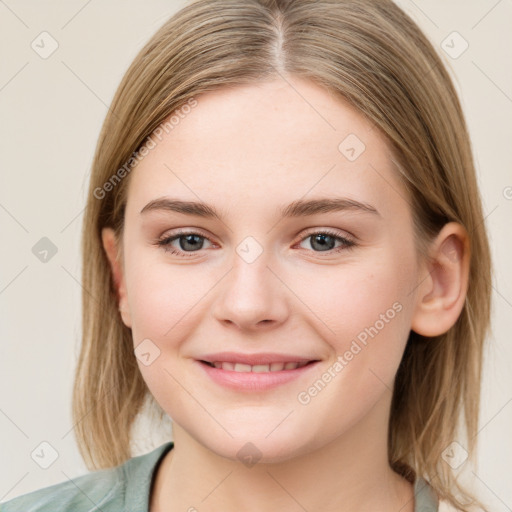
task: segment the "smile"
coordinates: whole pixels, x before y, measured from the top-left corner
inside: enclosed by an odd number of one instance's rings
[[[225,352],[214,354],[206,355],[196,360],[202,370],[214,383],[234,390],[248,392],[263,391],[278,387],[299,378],[309,372],[311,368],[316,367],[320,360],[289,354],[252,354],[230,353]]]
[[[202,362],[218,369],[237,372],[251,372],[258,373],[273,372],[287,370],[294,370],[304,366],[312,362],[276,362],[268,364],[259,364],[253,365],[241,363],[225,362],[212,362],[202,361]]]

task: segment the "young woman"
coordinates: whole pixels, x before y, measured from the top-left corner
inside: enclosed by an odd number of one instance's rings
[[[187,5],[160,29],[135,59],[120,85],[100,135],[92,171],[83,234],[83,344],[75,381],[74,412],[79,447],[90,468],[102,470],[15,499],[0,506],[2,511],[231,511],[236,510],[421,512],[484,507],[454,480],[455,471],[475,450],[482,356],[490,309],[490,258],[468,135],[459,101],[443,64],[419,28],[391,1],[297,0],[198,0]],[[144,456],[130,458],[130,428],[148,396],[173,420],[173,440]]]

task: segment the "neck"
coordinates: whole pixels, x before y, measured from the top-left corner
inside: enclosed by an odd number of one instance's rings
[[[380,410],[375,410],[363,420],[331,442],[312,452],[278,463],[259,463],[249,468],[240,463],[217,455],[191,437],[186,431],[175,425],[173,430],[175,446],[166,456],[157,473],[150,506],[150,512],[162,512],[170,510],[181,510],[195,512],[223,511],[228,512],[242,510],[247,512],[278,509],[283,512],[321,510],[326,512],[381,511],[414,512],[413,486],[390,468],[387,455],[387,422],[382,424],[383,416],[387,421],[387,415]],[[374,409],[389,408],[389,402],[377,404]]]

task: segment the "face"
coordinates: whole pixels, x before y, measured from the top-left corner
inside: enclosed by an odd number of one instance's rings
[[[156,401],[188,435],[217,454],[234,459],[247,441],[258,448],[263,461],[285,460],[315,450],[361,425],[389,396],[411,327],[419,272],[408,196],[392,165],[392,156],[384,139],[356,110],[311,82],[293,78],[290,83],[280,80],[214,91],[196,98],[197,103],[131,173],[125,216],[121,300],[124,322],[131,328],[140,371]],[[181,202],[205,203],[208,207],[194,208]]]

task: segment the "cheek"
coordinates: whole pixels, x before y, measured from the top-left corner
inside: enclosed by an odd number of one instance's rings
[[[413,287],[415,266],[411,259],[394,253],[381,251],[372,260],[361,264],[348,265],[315,272],[310,276],[297,281],[294,289],[304,302],[324,324],[330,332],[329,338],[340,348],[344,348],[344,340],[351,339],[375,324],[378,330],[393,323],[405,328],[410,318],[409,314],[414,296],[410,293]]]
[[[416,267],[413,248],[409,250],[382,249],[365,262],[328,271],[324,274],[317,272],[308,280],[302,282],[299,294],[314,312],[316,317],[322,320],[322,332],[330,346],[333,359],[342,358],[343,369],[332,390],[340,386],[360,391],[355,396],[365,396],[370,400],[375,387],[382,389],[382,382],[391,387],[409,335],[415,297],[411,292],[415,278]]]
[[[191,266],[168,265],[141,251],[134,251],[131,258],[132,262],[127,278],[127,285],[134,343],[144,338],[159,340],[166,339],[166,343],[172,342],[174,333],[182,331],[185,326],[201,307],[201,300],[212,286],[208,279],[204,279],[204,273],[199,272]]]

